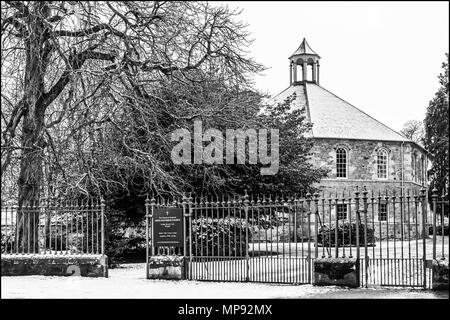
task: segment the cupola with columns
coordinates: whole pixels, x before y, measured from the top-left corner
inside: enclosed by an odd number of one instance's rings
[[[314,83],[319,84],[319,62],[320,56],[315,52],[311,48],[307,42],[305,38],[304,38],[298,49],[289,57],[290,63],[289,70],[290,68],[290,85],[299,83],[310,82]],[[311,67],[311,76],[308,80],[308,67]],[[301,70],[301,74],[299,74],[298,70]]]

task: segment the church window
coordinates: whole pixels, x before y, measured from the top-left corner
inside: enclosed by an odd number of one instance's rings
[[[338,148],[336,151],[336,173],[338,178],[346,178],[347,176],[347,154],[346,150],[342,148]]]
[[[378,206],[378,220],[381,221],[387,221],[388,210],[387,207],[387,203],[379,203]]]
[[[342,220],[347,218],[347,204],[337,204],[336,207],[337,214],[338,220]]]
[[[420,169],[421,167],[420,174],[420,183],[423,184],[425,180],[425,163],[423,155],[421,157],[421,164]]]
[[[382,179],[386,179],[387,177],[387,153],[385,150],[381,150],[377,152],[377,172],[378,178]]]

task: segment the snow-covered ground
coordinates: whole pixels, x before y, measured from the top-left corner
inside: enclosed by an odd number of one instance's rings
[[[1,298],[165,298],[233,298],[237,299],[254,298],[313,298],[318,299],[348,298],[352,299],[359,298],[376,298],[380,299],[389,298],[399,299],[406,298],[449,298],[448,291],[442,292],[434,292],[429,290],[397,288],[368,288],[350,289],[331,286],[327,287],[317,287],[310,285],[281,285],[257,283],[205,282],[195,281],[177,281],[149,280],[145,279],[145,264],[127,264],[120,268],[109,270],[109,278],[94,278],[38,276],[1,277]]]

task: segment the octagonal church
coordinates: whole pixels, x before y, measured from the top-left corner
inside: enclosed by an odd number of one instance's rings
[[[320,85],[320,56],[312,49],[304,38],[299,47],[289,58],[289,64],[290,86],[269,100],[270,104],[282,102],[295,93],[295,98],[290,108],[305,108],[307,120],[313,124],[312,130],[308,134],[314,141],[314,146],[310,155],[310,160],[317,167],[329,169],[328,176],[320,181],[318,187],[326,193],[347,193],[357,187],[366,186],[368,190],[376,192],[380,191],[384,193],[387,189],[390,195],[395,190],[396,195],[405,194],[406,190],[417,191],[426,183],[427,153],[425,149],[331,92]]]

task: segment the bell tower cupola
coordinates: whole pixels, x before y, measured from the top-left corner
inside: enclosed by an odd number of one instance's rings
[[[301,83],[308,82],[319,84],[319,64],[320,56],[315,52],[311,48],[304,37],[302,42],[298,48],[289,58],[290,81],[290,85]]]

